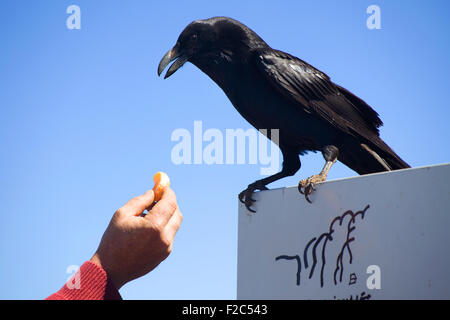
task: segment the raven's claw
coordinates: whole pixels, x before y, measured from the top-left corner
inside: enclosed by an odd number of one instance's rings
[[[247,189],[243,190],[238,196],[240,201],[246,206],[247,210],[251,212],[256,213],[256,211],[250,208],[255,201],[256,203],[256,200],[252,198],[254,191],[259,190],[268,190],[268,188],[264,185],[258,183],[254,183],[249,185]]]
[[[326,176],[320,174],[318,175],[314,175],[310,177],[307,179],[301,180],[298,185],[298,189],[301,194],[304,194],[306,200],[310,203],[312,203],[309,197],[312,193],[312,192],[316,190],[314,187],[316,183],[322,182],[326,180]],[[305,190],[303,192],[302,188],[303,189]]]

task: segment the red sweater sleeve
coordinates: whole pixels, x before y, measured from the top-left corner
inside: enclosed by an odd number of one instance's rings
[[[59,291],[46,298],[46,300],[122,300],[122,299],[118,291],[111,282],[106,273],[101,267],[87,260],[80,268]]]

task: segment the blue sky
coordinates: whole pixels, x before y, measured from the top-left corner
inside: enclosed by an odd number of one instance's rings
[[[68,266],[81,264],[92,256],[114,211],[128,200],[153,186],[152,175],[161,169],[170,175],[184,218],[171,256],[149,275],[125,285],[120,291],[125,299],[234,299],[236,294],[237,232],[237,194],[251,182],[260,178],[258,165],[174,165],[171,160],[171,133],[178,128],[193,130],[194,120],[202,120],[204,129],[250,128],[215,84],[191,64],[187,64],[167,81],[157,77],[157,66],[164,53],[173,46],[180,32],[190,21],[221,15],[238,19],[253,29],[271,46],[299,57],[325,72],[337,83],[357,94],[377,110],[385,124],[381,129],[381,137],[413,167],[449,162],[449,120],[450,26],[448,1],[222,1],[98,1],[2,0],[0,15],[0,149],[0,197],[2,222],[0,226],[0,299],[42,299],[60,288],[69,276],[66,272]],[[324,162],[320,154],[311,154],[302,158],[302,168],[295,176],[274,183],[271,187],[290,186],[320,170]],[[66,8],[73,4],[80,6],[82,15],[81,30],[68,30]],[[366,8],[373,3],[381,7],[381,30],[368,30]],[[357,175],[342,164],[337,164],[328,175],[330,179]]]

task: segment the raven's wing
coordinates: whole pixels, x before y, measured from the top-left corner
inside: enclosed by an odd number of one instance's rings
[[[306,112],[316,115],[336,127],[351,134],[357,134],[369,138],[374,135],[378,136],[378,128],[382,123],[377,113],[368,105],[363,101],[345,89],[333,83],[327,75],[298,58],[283,52],[271,49],[262,52],[258,52],[258,58],[256,64],[261,73],[272,85],[279,93],[292,101]]]

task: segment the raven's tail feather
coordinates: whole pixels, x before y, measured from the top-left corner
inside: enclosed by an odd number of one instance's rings
[[[365,174],[402,169],[411,167],[404,161],[382,140],[378,137],[374,137],[374,139],[365,143],[353,143],[352,147],[339,149],[340,153],[339,160],[359,174]]]

